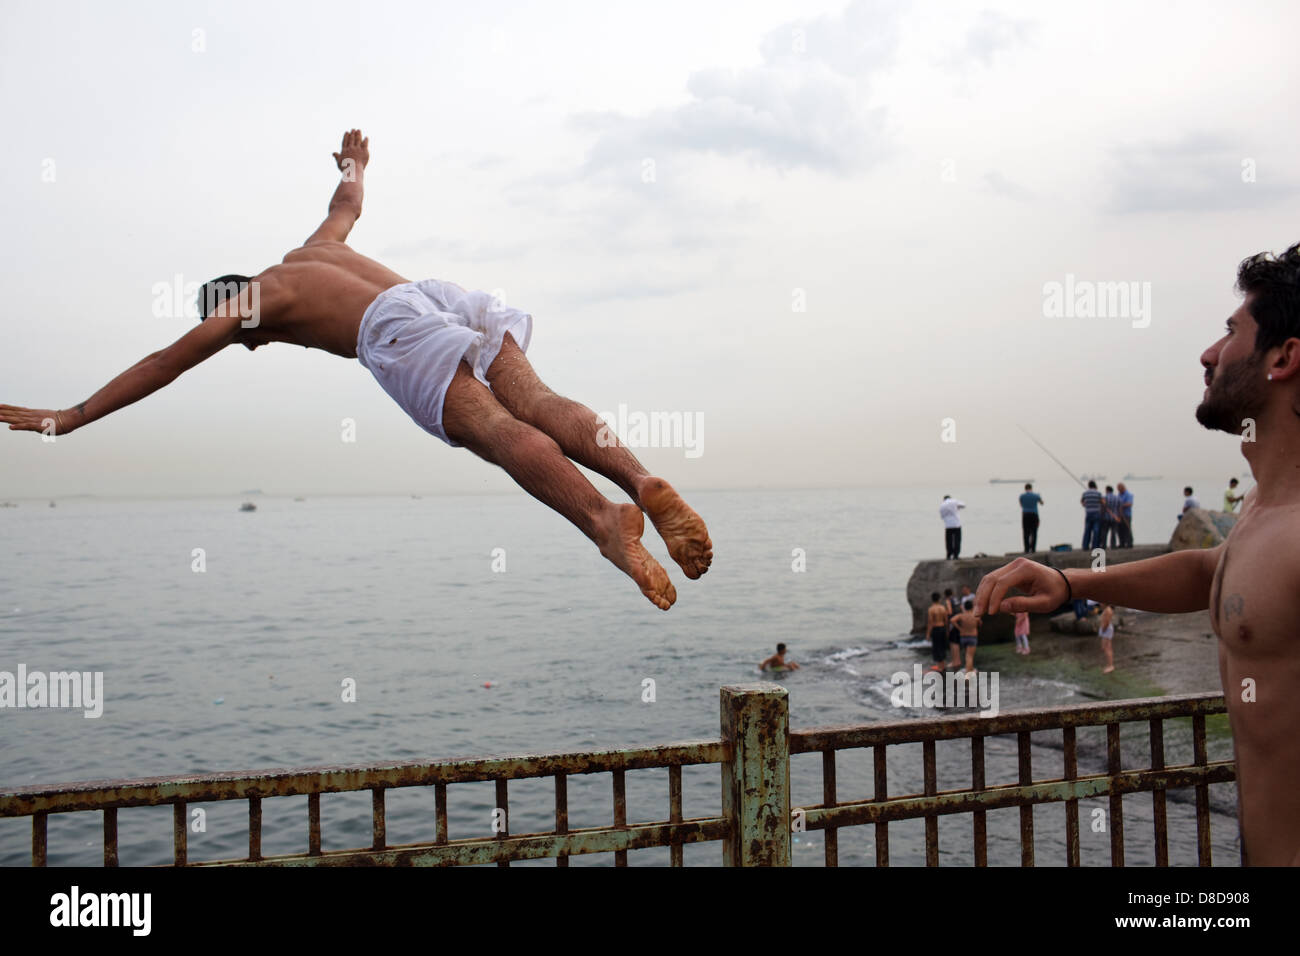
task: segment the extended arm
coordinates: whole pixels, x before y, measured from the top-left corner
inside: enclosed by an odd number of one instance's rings
[[[364,172],[369,159],[368,148],[368,138],[363,138],[360,130],[351,130],[344,134],[340,152],[332,154],[342,174],[342,178],[331,199],[327,217],[303,245],[324,241],[345,241],[351,229],[361,214],[364,194]]]
[[[975,609],[977,613],[1051,612],[1065,602],[1069,593],[1076,599],[1092,599],[1098,602],[1160,613],[1185,613],[1208,608],[1212,581],[1222,548],[1183,550],[1143,560],[1105,567],[1105,571],[1086,569],[1067,569],[1061,572],[1023,557],[984,577],[976,593]],[[1011,587],[1023,592],[1023,596],[1006,597]]]
[[[46,420],[55,421],[54,435],[65,434],[139,400],[175,380],[181,373],[206,359],[234,341],[240,327],[239,315],[226,317],[214,315],[169,346],[146,357],[116,377],[86,400],[70,409],[32,409],[0,404],[0,422],[7,422],[10,430],[46,431]]]

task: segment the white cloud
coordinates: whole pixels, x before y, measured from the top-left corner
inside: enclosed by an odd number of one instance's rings
[[[995,170],[984,173],[983,182],[988,190],[1000,196],[1020,202],[1032,201],[1035,197],[1034,193],[1025,187],[1009,179],[1000,172]]]
[[[744,157],[758,164],[784,170],[803,168],[846,174],[871,166],[888,152],[883,108],[870,106],[870,78],[891,63],[897,44],[899,6],[893,3],[858,0],[837,15],[789,22],[769,32],[760,43],[761,64],[737,69],[714,67],[694,71],[687,80],[688,103],[635,116],[608,112],[575,117],[576,123],[599,134],[590,149],[583,172],[596,177],[646,158],[667,158],[680,153],[705,153]]]
[[[1293,179],[1279,179],[1269,173],[1261,174],[1256,159],[1248,155],[1250,137],[1229,138],[1219,134],[1196,132],[1171,140],[1135,143],[1113,150],[1111,179],[1113,183],[1110,205],[1112,211],[1124,213],[1209,211],[1255,207],[1276,202],[1297,193],[1297,185]],[[1250,163],[1250,178],[1244,177],[1245,163]]]
[[[944,64],[950,71],[963,72],[975,64],[990,69],[997,54],[1025,43],[1034,30],[1034,25],[1030,20],[1012,18],[993,10],[983,10],[978,16],[975,22],[966,34],[962,46],[953,52],[945,59]]]

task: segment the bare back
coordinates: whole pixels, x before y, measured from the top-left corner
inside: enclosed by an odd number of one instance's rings
[[[949,615],[947,609],[941,604],[935,603],[928,606],[927,617],[928,628],[942,627],[947,625]]]
[[[359,326],[365,310],[382,291],[408,280],[379,263],[354,251],[345,242],[317,240],[288,252],[281,264],[269,268],[254,278],[262,285],[265,307],[261,310],[258,328],[244,332],[244,338],[259,344],[280,341],[321,349],[348,358],[355,358]]]
[[[1251,865],[1300,865],[1300,817],[1296,813],[1296,793],[1300,786],[1300,750],[1294,737],[1300,730],[1300,697],[1295,690],[1300,679],[1300,658],[1297,654],[1295,601],[1300,575],[1300,505],[1254,506],[1246,509],[1229,534],[1215,574],[1210,603],[1211,622],[1219,638],[1220,673],[1235,744],[1238,789],[1247,859]]]
[[[952,622],[957,626],[960,636],[967,637],[978,637],[979,617],[972,611],[964,611],[952,618]]]

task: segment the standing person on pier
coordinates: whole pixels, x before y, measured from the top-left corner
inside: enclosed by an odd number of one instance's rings
[[[1120,482],[1117,486],[1117,493],[1119,505],[1119,548],[1129,548],[1133,547],[1132,522],[1132,509],[1134,497],[1132,493],[1128,491],[1124,483]]]
[[[930,670],[942,672],[947,655],[947,630],[951,615],[950,608],[942,600],[938,592],[933,592],[931,604],[927,610],[927,633],[931,641],[932,657],[933,662]]]
[[[964,509],[965,504],[945,494],[939,510],[939,514],[945,525],[945,546],[946,554],[945,559],[958,559],[961,547],[961,522],[958,513],[958,509]]]
[[[954,644],[959,642],[956,627],[951,620],[961,611],[959,599],[955,597],[952,588],[947,588],[944,592],[944,602],[948,610],[948,642]]]
[[[1102,609],[1099,624],[1099,629],[1098,633],[1101,640],[1102,651],[1105,661],[1105,665],[1102,670],[1102,674],[1109,674],[1115,670],[1113,654],[1114,618],[1114,608],[1107,603]]]
[[[969,586],[963,585],[961,595],[950,599],[951,613],[949,623],[949,644],[952,656],[951,663],[951,669],[955,671],[962,668],[961,654],[962,636],[957,619],[965,608],[966,602],[973,600],[973,594]]]
[[[1087,551],[1097,547],[1100,531],[1102,495],[1097,489],[1096,480],[1089,480],[1088,485],[1081,497],[1081,504],[1085,511],[1085,522],[1082,549]]]
[[[978,634],[980,622],[979,615],[974,612],[974,597],[967,597],[963,600],[962,611],[955,617],[953,622],[957,627],[959,636],[960,648],[965,653],[965,662],[964,673],[969,678],[975,674],[974,660],[978,642]],[[955,663],[954,669],[960,668],[960,658]]]
[[[1101,514],[1101,526],[1099,548],[1112,548],[1118,546],[1119,503],[1117,494],[1112,486],[1106,485]]]
[[[1238,484],[1238,479],[1234,477],[1230,479],[1228,488],[1224,491],[1224,506],[1223,511],[1230,514],[1235,513],[1237,504],[1244,500],[1244,495],[1237,494]]]
[[[1028,612],[1021,611],[1015,614],[1014,632],[1017,653],[1026,655],[1030,653],[1029,638],[1031,622]]]
[[[1045,503],[1041,496],[1033,491],[1032,483],[1026,483],[1024,492],[1018,497],[1022,512],[1022,534],[1025,553],[1031,553],[1036,550],[1036,542],[1039,523],[1038,506]]]

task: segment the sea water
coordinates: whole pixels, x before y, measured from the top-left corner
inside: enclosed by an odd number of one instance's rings
[[[904,588],[916,560],[942,556],[941,494],[965,500],[963,556],[1019,550],[1018,485],[692,492],[688,498],[708,522],[716,553],[713,568],[699,582],[686,580],[647,525],[649,549],[670,569],[679,597],[670,612],[659,612],[572,527],[523,493],[486,496],[256,498],[257,512],[238,513],[239,498],[135,499],[70,498],[0,510],[0,671],[103,673],[101,717],[66,708],[0,708],[0,785],[10,787],[98,779],[639,746],[719,736],[719,685],[758,681],[757,663],[783,641],[803,668],[780,679],[790,692],[791,727],[925,718],[934,712],[892,706],[890,677],[928,659],[928,642],[912,638]],[[1032,672],[1014,653],[981,648],[999,666],[1001,711],[1089,701],[1076,684]],[[188,835],[190,859],[221,859],[247,853],[246,802],[207,804]],[[122,864],[166,863],[171,849],[170,808],[119,811]],[[363,792],[321,798],[325,850],[369,845],[370,795]],[[49,819],[49,863],[97,863],[102,840],[99,814],[55,815]],[[1181,503],[1180,481],[1134,483],[1137,542],[1166,541]],[[264,801],[264,854],[302,852],[306,847],[306,797]],[[388,791],[388,841],[395,843],[433,839],[431,791]],[[1076,485],[1045,482],[1039,547],[1080,537],[1083,523]],[[451,837],[490,836],[495,787],[488,783],[449,787]],[[509,825],[514,834],[553,828],[553,783],[546,778],[511,783]],[[609,775],[570,778],[570,827],[612,823]],[[629,821],[665,820],[668,814],[666,770],[628,774]],[[872,797],[871,752],[842,751],[836,763],[840,801]],[[1019,864],[1019,809],[988,813],[990,863]],[[684,771],[686,817],[718,814],[719,772],[707,766]],[[1125,797],[1129,863],[1151,862],[1150,795]],[[1064,863],[1064,807],[1056,803],[1035,810],[1039,862]],[[1174,862],[1195,862],[1193,805],[1171,793],[1170,842]],[[922,790],[920,746],[890,747],[890,794]],[[891,825],[889,855],[893,864],[924,863],[924,823],[918,820]],[[943,863],[971,863],[971,817],[939,818]],[[795,756],[791,780],[796,806],[821,803],[821,757]],[[969,744],[939,743],[939,789],[970,784]],[[25,866],[30,860],[30,822],[0,820],[0,864]],[[1109,862],[1109,833],[1090,825],[1106,801],[1082,801],[1084,863]],[[985,744],[988,784],[1017,780],[1014,736]],[[874,826],[840,832],[840,863],[874,861]],[[1060,733],[1034,735],[1034,774],[1060,777]],[[1104,731],[1080,732],[1080,773],[1105,770]],[[1236,861],[1235,821],[1215,815],[1215,862]],[[795,863],[822,862],[823,833],[795,833]],[[687,846],[687,864],[715,865],[721,858],[717,843]],[[632,864],[667,864],[666,848],[631,852]],[[1214,804],[1231,812],[1230,785],[1220,785]]]

